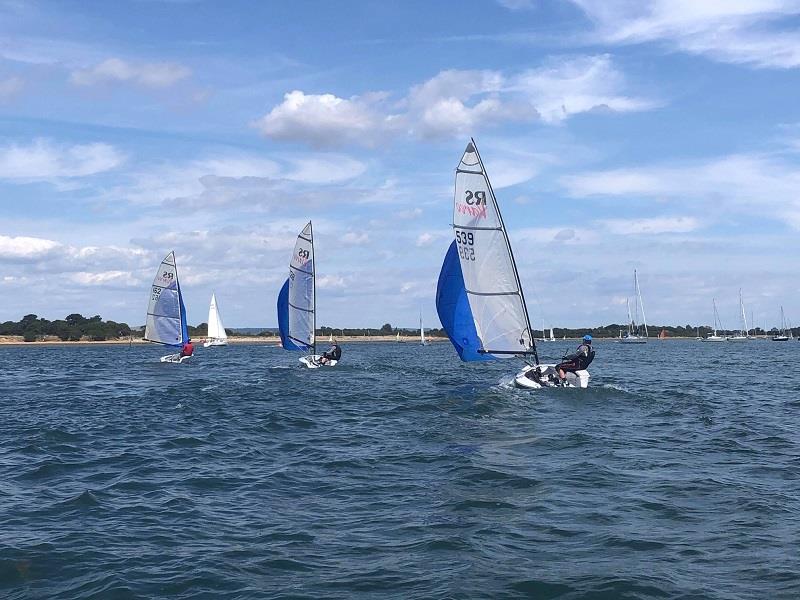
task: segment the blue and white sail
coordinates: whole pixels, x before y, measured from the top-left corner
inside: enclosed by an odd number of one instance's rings
[[[144,340],[172,346],[182,346],[189,339],[185,308],[181,292],[174,251],[164,258],[160,265],[153,282],[148,306]]]
[[[503,357],[531,355],[538,361],[524,296],[509,241],[496,199],[474,142],[470,140],[456,170],[453,225],[455,240],[450,246],[441,270],[437,292],[437,309],[442,323],[461,358],[466,361],[484,360],[490,356],[499,358]]]
[[[310,221],[301,232],[297,239],[289,266],[289,275],[278,296],[277,308],[279,329],[282,345],[286,350],[315,350],[315,273],[312,225]]]

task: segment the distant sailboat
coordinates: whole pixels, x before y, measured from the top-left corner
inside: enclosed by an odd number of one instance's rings
[[[178,277],[175,255],[174,251],[168,254],[161,262],[153,282],[147,312],[144,340],[169,346],[182,347],[189,339],[186,313]],[[171,362],[180,363],[190,357],[181,357],[178,353],[161,357],[161,362]]]
[[[401,340],[401,336],[400,331],[397,331],[396,336],[396,342],[399,343],[403,343],[406,341],[402,339]]]
[[[642,344],[647,342],[648,334],[640,288],[639,288],[637,271],[634,269],[634,289],[635,295],[634,312],[634,316],[631,315],[630,305],[626,299],[628,310],[628,328],[627,332],[622,338],[621,343],[630,344]],[[642,315],[643,325],[637,325],[638,315],[640,307]]]
[[[318,368],[324,365],[320,360],[321,356],[316,354],[316,341],[315,337],[316,325],[315,265],[312,223],[309,221],[298,236],[289,266],[289,275],[278,295],[277,307],[279,331],[283,348],[287,350],[304,351],[311,351],[311,355],[300,357],[299,361],[309,368]],[[338,361],[325,361],[324,366],[334,366]]]
[[[509,240],[496,199],[474,142],[470,140],[456,170],[453,222],[455,240],[451,244],[444,258],[437,286],[436,303],[439,318],[461,360],[470,362],[516,357],[534,361],[515,375],[515,385],[532,389],[560,384],[554,366],[540,364],[520,281]],[[589,379],[588,371],[582,370],[569,375],[565,385],[575,387],[587,387]]]
[[[727,337],[718,335],[718,329],[721,330],[721,324],[716,306],[715,299],[712,298],[713,311],[714,315],[714,324],[713,333],[702,339],[702,341],[707,342],[723,342],[727,341]]]
[[[790,338],[790,334],[787,335],[787,330],[783,306],[780,307],[781,319],[781,326],[778,334],[772,337],[772,341],[788,341]]]
[[[228,343],[227,339],[228,337],[221,318],[214,293],[212,293],[209,309],[208,322],[208,338],[203,347],[222,346],[226,346]]]
[[[429,344],[426,340],[425,336],[425,332],[423,324],[423,319],[422,312],[420,309],[420,316],[419,320],[420,324],[420,345],[425,346]]]
[[[550,332],[549,341],[554,342],[556,341],[556,337],[555,339],[554,334],[553,328],[550,328],[549,332],[549,334]]]
[[[748,327],[741,289],[739,289],[740,318],[740,329],[737,335],[729,336],[729,341],[747,341],[750,339]]]

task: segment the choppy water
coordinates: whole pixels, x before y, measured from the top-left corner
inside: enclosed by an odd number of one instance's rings
[[[705,344],[675,341],[634,347],[599,343],[591,390],[517,391],[508,384],[513,363],[463,365],[448,345],[346,344],[343,364],[336,368],[308,372],[294,355],[272,347],[242,346],[199,351],[188,365],[158,364],[158,347],[1,347],[0,355],[0,597],[7,598],[682,598],[800,598],[800,415],[798,343]],[[561,355],[567,345],[543,344],[542,352]]]

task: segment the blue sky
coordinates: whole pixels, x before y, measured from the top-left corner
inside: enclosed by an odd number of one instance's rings
[[[219,2],[203,1],[33,2],[0,1],[0,318],[17,320],[29,311],[54,319],[75,311],[142,324],[154,269],[168,251],[175,249],[191,323],[204,322],[212,289],[228,326],[275,326],[275,303],[297,232],[312,218],[317,242],[319,324],[379,327],[384,322],[413,327],[422,308],[428,325],[437,325],[433,296],[441,260],[450,241],[454,169],[468,139],[474,135],[497,194],[515,251],[534,326],[621,323],[636,267],[651,323],[711,323],[711,300],[716,297],[724,327],[738,327],[738,289],[760,326],[777,324],[780,304],[800,323],[796,257],[800,212],[800,1],[778,0],[516,0],[452,2]]]

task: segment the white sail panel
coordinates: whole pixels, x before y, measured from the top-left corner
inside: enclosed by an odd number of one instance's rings
[[[473,141],[468,144],[456,171],[454,207],[454,231],[465,285],[477,332],[483,351],[503,353],[526,352],[532,348],[532,334],[522,292],[508,239],[494,194]]]
[[[145,340],[171,345],[179,345],[186,341],[182,339],[181,311],[177,273],[174,252],[170,252],[161,263],[155,277],[152,285],[146,320],[145,335]]]
[[[290,264],[288,301],[289,305],[289,335],[295,342],[313,347],[315,343],[315,296],[313,234],[311,222],[309,222],[298,236]]]
[[[209,310],[208,321],[208,337],[212,339],[221,340],[227,340],[227,335],[218,308],[215,294],[212,294]]]

